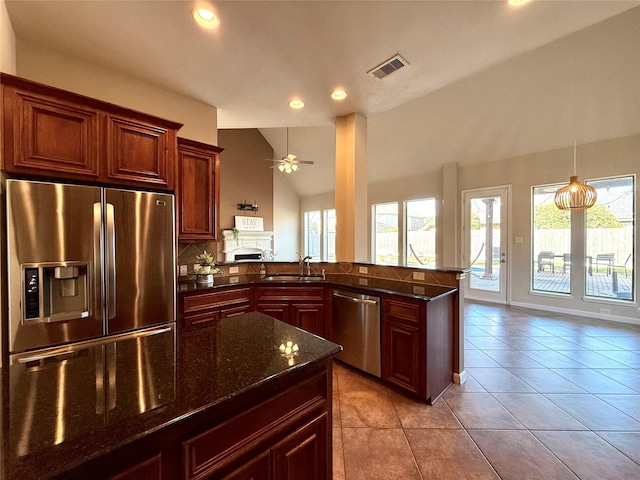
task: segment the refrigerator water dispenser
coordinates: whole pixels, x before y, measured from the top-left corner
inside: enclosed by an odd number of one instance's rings
[[[24,279],[24,316],[23,321],[27,323],[34,322],[42,322],[46,323],[84,318],[89,317],[89,265],[85,263],[41,264],[23,265]]]

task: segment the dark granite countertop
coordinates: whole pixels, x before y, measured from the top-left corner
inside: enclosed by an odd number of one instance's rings
[[[117,345],[89,349],[60,362],[34,365],[17,364],[2,369],[2,443],[3,479],[58,478],[66,470],[202,412],[216,408],[228,408],[229,403],[243,394],[280,380],[306,367],[339,353],[340,346],[262,314],[256,312],[217,321],[213,325],[180,334],[176,340],[174,329],[166,334],[149,336],[142,349],[139,339],[119,341]],[[109,362],[108,350],[118,351],[115,406],[110,406],[108,398],[99,385],[104,376],[103,367],[98,367],[102,358],[105,370]],[[279,347],[288,342],[299,346],[296,355],[285,357]],[[104,409],[100,403],[106,397]]]
[[[395,294],[415,298],[421,300],[430,301],[457,291],[454,287],[408,282],[404,281],[346,274],[327,274],[325,281],[320,277],[313,277],[313,280],[303,282],[287,280],[281,281],[276,280],[264,281],[257,273],[231,276],[215,276],[213,284],[202,284],[192,280],[179,280],[178,285],[178,292],[208,291],[233,286],[239,286],[257,283],[264,285],[299,285],[328,284],[334,287],[342,287],[371,294],[382,293]]]

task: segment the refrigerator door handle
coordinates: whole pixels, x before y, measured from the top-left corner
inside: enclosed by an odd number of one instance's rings
[[[94,273],[93,278],[94,306],[94,315],[97,320],[102,321],[103,315],[103,295],[102,272],[102,204],[98,202],[93,204],[93,269]]]
[[[108,319],[113,319],[116,315],[116,246],[114,210],[114,205],[106,202],[106,217],[105,221],[106,227],[106,243],[107,293],[107,313]]]

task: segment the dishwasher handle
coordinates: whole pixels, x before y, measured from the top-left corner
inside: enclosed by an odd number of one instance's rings
[[[334,297],[338,297],[357,303],[371,305],[377,305],[378,302],[375,300],[366,299],[362,299],[339,293],[334,291],[333,294]]]

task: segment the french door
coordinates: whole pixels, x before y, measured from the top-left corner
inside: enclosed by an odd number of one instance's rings
[[[467,275],[465,297],[476,300],[482,300],[503,304],[507,304],[509,281],[509,246],[508,242],[509,234],[508,230],[510,187],[498,187],[463,191],[462,238],[462,266],[472,269]]]

